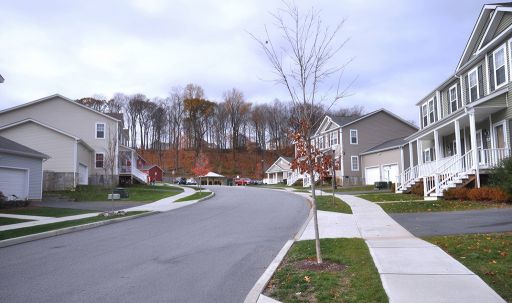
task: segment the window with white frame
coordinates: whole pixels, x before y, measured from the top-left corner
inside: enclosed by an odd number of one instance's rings
[[[478,70],[476,67],[475,69],[471,71],[468,75],[469,98],[469,102],[471,102],[475,101],[478,97],[479,92],[478,83]]]
[[[498,88],[504,85],[507,81],[506,68],[505,49],[505,45],[502,46],[495,51],[493,52],[494,70],[494,75],[495,87]]]
[[[330,140],[331,146],[334,145],[338,144],[338,136],[337,131],[335,131],[330,133]]]
[[[424,163],[433,161],[432,156],[432,149],[430,148],[426,149],[425,149],[423,153]]]
[[[428,107],[429,119],[429,123],[434,123],[435,121],[435,111],[434,100],[433,98],[428,101]]]
[[[105,123],[96,123],[95,136],[96,139],[104,139],[105,137]]]
[[[359,160],[358,156],[351,156],[351,170],[354,171],[359,171]]]
[[[324,137],[322,136],[318,138],[318,147],[319,149],[323,149],[325,146]]]
[[[428,119],[427,104],[423,104],[422,107],[422,113],[423,123],[423,127],[426,127],[428,124]]]
[[[455,112],[458,108],[458,101],[457,88],[457,84],[453,85],[455,86],[450,87],[449,92],[449,96],[450,112]]]
[[[98,168],[103,168],[104,166],[104,153],[95,153],[95,167]]]
[[[358,131],[354,129],[351,129],[350,132],[350,144],[358,144]]]

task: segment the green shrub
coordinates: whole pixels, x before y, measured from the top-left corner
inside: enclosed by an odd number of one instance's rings
[[[510,196],[512,196],[512,156],[502,161],[499,166],[494,169],[490,176],[490,182],[491,184],[500,188],[506,193]]]
[[[475,188],[470,190],[468,194],[468,198],[471,200],[476,201],[486,201],[501,202],[505,202],[509,201],[509,196],[504,191],[497,187],[484,187],[480,188]]]

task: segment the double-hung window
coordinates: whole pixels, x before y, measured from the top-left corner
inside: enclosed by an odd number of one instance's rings
[[[434,99],[430,99],[428,102],[428,107],[429,119],[429,123],[434,123],[435,121],[435,114]]]
[[[495,87],[498,88],[505,84],[507,81],[506,69],[505,48],[505,44],[501,47],[493,52],[494,70],[494,75]]]
[[[455,112],[458,108],[458,103],[457,88],[457,84],[453,85],[455,86],[450,87],[449,92],[449,96],[450,110],[451,112]]]
[[[334,145],[338,144],[338,140],[337,131],[335,131],[330,133],[330,140],[331,146]]]
[[[351,170],[354,171],[359,171],[359,160],[358,156],[351,156]]]
[[[422,107],[422,115],[423,123],[423,127],[426,127],[428,124],[428,119],[427,104],[423,104]]]
[[[475,101],[478,97],[479,92],[478,83],[478,69],[476,68],[469,72],[468,77],[469,97],[469,102],[471,102]]]
[[[105,137],[105,123],[96,123],[95,136],[96,139],[104,139]]]
[[[350,144],[358,144],[358,131],[354,129],[351,129],[350,132]]]
[[[104,166],[104,153],[96,153],[95,156],[95,167],[98,168],[103,168]]]

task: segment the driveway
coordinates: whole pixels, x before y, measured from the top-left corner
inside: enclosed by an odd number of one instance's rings
[[[482,233],[505,232],[512,231],[512,208],[506,208],[502,209],[492,209],[464,211],[439,212],[425,213],[395,214],[390,214],[391,217],[416,236],[422,237],[427,236],[459,234]]]
[[[0,249],[0,297],[6,302],[236,302],[241,302],[287,240],[292,238],[308,216],[309,209],[304,199],[286,192],[244,187],[215,187],[216,196],[210,200],[172,211],[83,231],[26,243]]]

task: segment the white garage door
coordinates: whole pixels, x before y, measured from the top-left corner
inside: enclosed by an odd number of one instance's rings
[[[397,176],[399,175],[399,171],[398,166],[397,164],[393,165],[384,165],[383,168],[383,180],[385,181],[389,181],[395,183],[397,180]]]
[[[80,163],[79,166],[79,184],[82,185],[87,185],[88,183],[88,168],[87,166]]]
[[[0,190],[4,195],[8,197],[12,195],[16,195],[19,199],[24,199],[28,197],[27,170],[6,168],[0,167]]]
[[[380,167],[374,167],[370,168],[366,168],[365,171],[365,180],[367,185],[373,185],[375,181],[376,182],[380,181]]]

